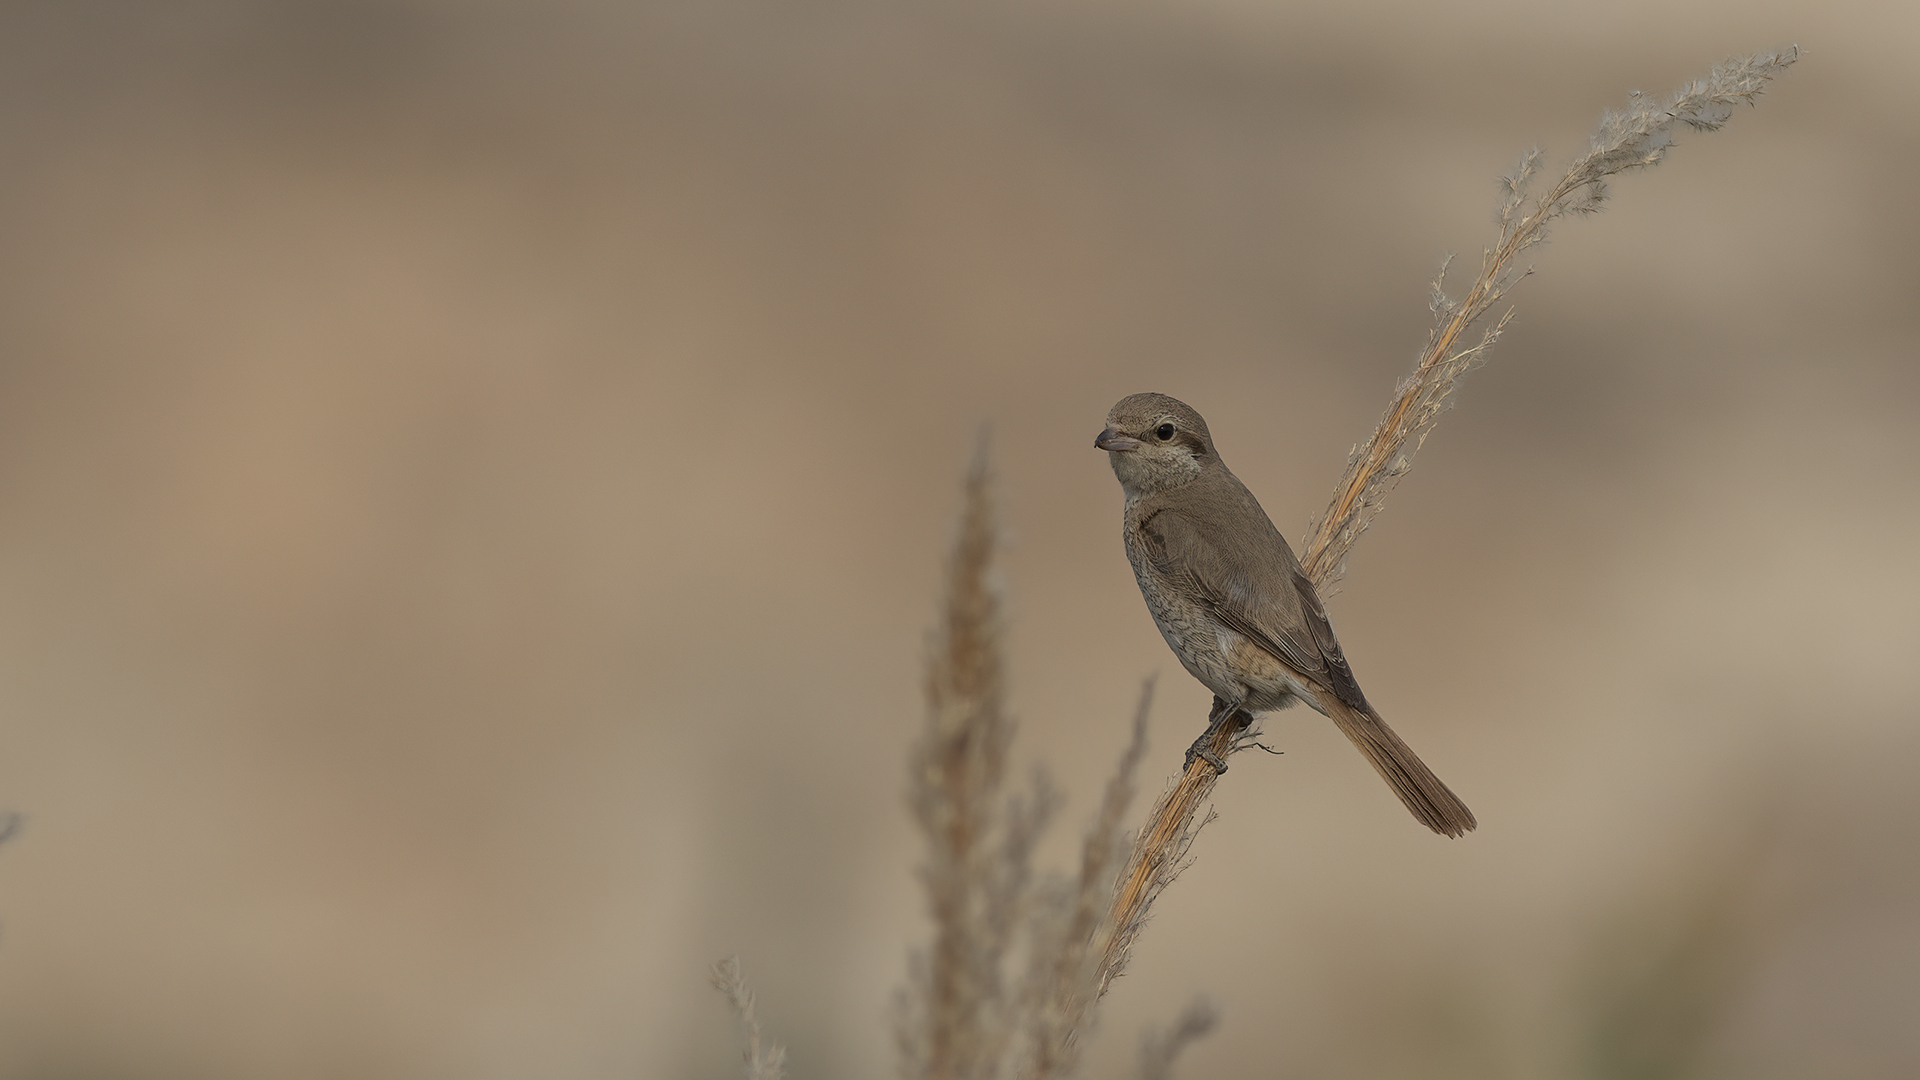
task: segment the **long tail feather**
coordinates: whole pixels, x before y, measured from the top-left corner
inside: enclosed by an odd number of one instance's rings
[[[1469,809],[1372,710],[1356,710],[1342,702],[1333,701],[1327,713],[1373,766],[1417,819],[1437,833],[1456,838],[1476,828],[1477,822]]]

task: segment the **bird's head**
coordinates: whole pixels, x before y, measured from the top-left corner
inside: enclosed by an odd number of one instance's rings
[[[1220,464],[1205,422],[1195,410],[1175,398],[1159,393],[1138,393],[1122,399],[1110,409],[1105,427],[1093,444],[1109,453],[1110,463],[1130,500],[1176,488],[1194,479],[1206,468]]]

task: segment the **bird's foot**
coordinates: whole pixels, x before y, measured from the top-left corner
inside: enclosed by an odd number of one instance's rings
[[[1224,774],[1228,767],[1223,757],[1206,745],[1210,738],[1210,734],[1204,734],[1189,747],[1185,756],[1185,768],[1190,768],[1196,759],[1204,760],[1214,768],[1217,775]]]
[[[1227,766],[1223,755],[1213,749],[1211,744],[1223,728],[1236,728],[1252,725],[1252,715],[1240,711],[1240,704],[1236,702],[1227,702],[1216,696],[1210,713],[1208,727],[1187,750],[1185,757],[1185,766],[1190,768],[1196,759],[1203,760],[1214,767],[1217,775],[1227,771]]]

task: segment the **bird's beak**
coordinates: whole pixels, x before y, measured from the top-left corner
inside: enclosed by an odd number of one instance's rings
[[[1094,444],[1096,448],[1113,452],[1126,452],[1139,449],[1143,444],[1138,440],[1121,434],[1110,428],[1106,428],[1096,437]]]

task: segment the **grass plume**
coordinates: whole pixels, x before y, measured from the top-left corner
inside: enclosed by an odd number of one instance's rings
[[[780,1080],[784,1077],[785,1051],[780,1045],[763,1039],[756,1013],[754,996],[746,983],[739,959],[734,955],[712,965],[711,983],[726,999],[741,1029],[745,1045],[743,1053],[746,1080]]]
[[[926,727],[912,755],[909,803],[928,847],[922,874],[934,927],[932,947],[911,961],[909,985],[896,999],[896,1035],[903,1077],[972,1080],[1011,1077],[1033,1080],[1068,1075],[1077,1063],[1082,1035],[1105,984],[1100,974],[1107,957],[1102,927],[1109,921],[1113,879],[1126,845],[1122,824],[1143,756],[1151,687],[1144,688],[1133,722],[1133,734],[1081,844],[1079,864],[1072,876],[1034,871],[1033,850],[1059,802],[1044,774],[1037,773],[1022,789],[1008,791],[1006,761],[1014,726],[1004,707],[1004,657],[999,605],[991,580],[997,533],[984,447],[966,476],[959,533],[948,561],[944,604],[929,652]]]
[[[1385,495],[1411,467],[1411,459],[1432,429],[1460,378],[1483,361],[1513,315],[1508,309],[1470,345],[1465,337],[1531,270],[1520,257],[1548,237],[1550,224],[1570,213],[1596,214],[1608,198],[1611,177],[1659,163],[1673,146],[1678,125],[1701,131],[1718,131],[1741,105],[1752,105],[1767,84],[1799,59],[1798,47],[1729,60],[1661,100],[1635,91],[1623,111],[1606,111],[1586,150],[1551,188],[1537,193],[1542,152],[1529,150],[1513,173],[1501,179],[1500,233],[1494,246],[1483,250],[1480,272],[1464,296],[1456,300],[1444,293],[1445,265],[1433,284],[1430,305],[1436,320],[1425,349],[1367,442],[1353,452],[1328,508],[1314,520],[1301,562],[1308,575],[1323,593],[1343,576],[1348,551],[1378,513]]]
[[[926,728],[911,757],[910,806],[928,847],[922,874],[936,933],[929,954],[914,959],[910,990],[901,997],[897,1031],[904,1075],[952,1080],[997,1076],[1010,1034],[1011,1009],[1003,978],[1006,960],[1030,893],[1032,850],[1056,802],[1046,781],[1037,773],[1026,796],[1007,796],[1003,789],[1013,725],[1004,708],[1004,667],[998,599],[990,581],[996,533],[984,439],[965,481],[960,531],[947,566],[945,604],[928,656]]]

